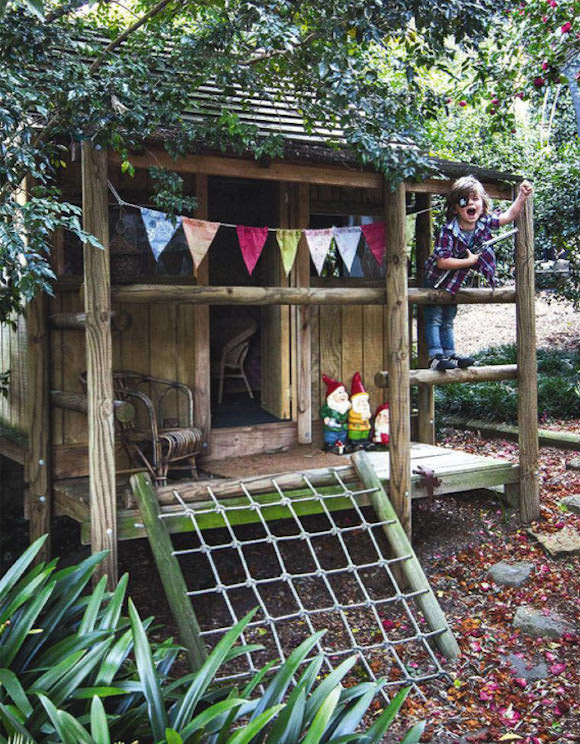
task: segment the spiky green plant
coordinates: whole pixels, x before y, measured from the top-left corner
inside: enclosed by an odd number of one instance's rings
[[[270,678],[271,661],[241,689],[215,684],[217,672],[227,662],[251,648],[236,643],[254,613],[250,613],[225,634],[197,672],[171,680],[170,672],[179,650],[171,641],[153,645],[146,634],[150,620],[143,621],[130,599],[127,618],[122,615],[127,580],[124,576],[113,593],[107,593],[103,578],[91,592],[85,591],[101,556],[92,556],[78,565],[57,572],[55,562],[30,567],[44,540],[40,540],[30,547],[0,581],[0,744],[57,744],[108,744],[119,740],[175,744],[311,744],[352,741],[367,744],[379,743],[409,692],[403,689],[365,732],[356,733],[382,683],[369,681],[346,689],[341,683],[356,662],[356,656],[347,660],[320,681],[321,655],[304,664],[322,633],[308,637]],[[416,725],[405,737],[404,744],[418,742],[423,724]]]

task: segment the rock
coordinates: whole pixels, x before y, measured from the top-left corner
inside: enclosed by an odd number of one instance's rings
[[[534,532],[532,529],[528,530],[529,534],[536,538],[552,557],[574,554],[580,552],[580,533],[575,529],[571,527],[565,527],[555,533],[548,533]]]
[[[580,470],[580,458],[573,458],[566,463],[566,467],[567,469],[576,470]]]
[[[580,494],[575,494],[577,495],[568,496],[562,499],[560,503],[561,505],[566,507],[566,509],[576,514],[580,514]]]
[[[533,568],[533,564],[529,562],[522,562],[508,563],[503,561],[493,565],[488,572],[495,583],[500,585],[515,586],[521,586],[528,578]]]
[[[567,633],[574,633],[574,627],[559,615],[548,611],[542,611],[529,607],[524,606],[518,608],[514,616],[513,622],[513,626],[534,637],[541,637],[558,638]]]
[[[535,662],[530,662],[515,654],[509,654],[507,660],[511,668],[514,677],[522,678],[529,682],[547,678],[549,675],[547,664],[542,660]]]

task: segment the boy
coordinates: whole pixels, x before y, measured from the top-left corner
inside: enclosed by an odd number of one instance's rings
[[[490,239],[492,231],[515,220],[519,215],[526,200],[532,192],[532,185],[525,181],[520,184],[518,196],[508,209],[500,214],[489,214],[491,203],[482,185],[474,176],[465,176],[455,181],[446,201],[446,223],[438,235],[433,252],[425,263],[424,287],[442,289],[453,295],[460,289],[470,269],[479,270],[492,284],[495,267],[495,256],[490,248],[481,253],[477,252],[482,243]],[[473,358],[466,356],[459,356],[455,351],[453,323],[457,312],[457,304],[424,306],[425,332],[429,355],[429,368],[440,371],[457,368],[466,368],[475,363]]]

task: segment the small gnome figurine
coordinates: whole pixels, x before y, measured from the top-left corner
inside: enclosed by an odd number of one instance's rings
[[[326,394],[326,403],[320,408],[320,415],[323,422],[324,449],[338,454],[343,454],[347,438],[347,415],[351,406],[345,386],[341,383],[323,374],[322,378],[327,387]]]
[[[384,446],[384,447],[388,446],[390,439],[390,416],[389,405],[388,403],[384,403],[377,408],[375,413],[372,440],[378,447]]]
[[[370,422],[371,414],[369,402],[369,394],[365,391],[360,374],[356,372],[353,377],[351,385],[351,409],[348,414],[348,438],[351,449],[368,449],[370,442],[371,423]]]

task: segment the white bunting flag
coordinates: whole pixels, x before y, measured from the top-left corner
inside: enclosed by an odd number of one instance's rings
[[[326,257],[328,253],[333,236],[333,228],[327,228],[325,229],[314,229],[304,230],[304,234],[306,238],[310,252],[313,261],[319,276],[320,276]]]
[[[170,220],[165,213],[145,208],[140,208],[141,215],[145,228],[151,249],[157,262],[160,255],[173,236],[176,231],[181,225],[181,217],[177,217],[175,223]]]
[[[337,227],[333,228],[334,238],[340,255],[350,273],[357,250],[361,235],[361,228],[358,226],[352,226],[350,227]]]

